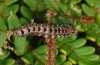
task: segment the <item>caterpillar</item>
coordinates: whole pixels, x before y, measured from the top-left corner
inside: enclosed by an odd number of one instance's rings
[[[38,24],[34,23],[32,24],[28,24],[23,26],[14,32],[16,34],[14,35],[23,36],[33,35],[42,36],[46,38],[59,38],[61,36],[66,36],[70,35],[75,32],[75,27],[72,25],[63,24],[61,25],[54,25],[42,24]]]
[[[47,53],[48,51],[47,56],[47,61],[46,65],[54,65],[55,60],[54,56],[54,52],[56,48],[55,41],[55,39],[60,38],[58,37],[64,36],[64,37],[73,34],[71,33],[75,33],[76,29],[75,31],[75,26],[68,24],[54,25],[44,24],[40,24],[32,23],[30,24],[24,25],[22,26],[18,29],[14,31],[9,34],[8,33],[7,41],[11,41],[10,38],[12,34],[19,36],[30,36],[28,35],[32,36],[36,35],[37,36],[43,36],[46,40],[48,48],[48,49]],[[5,49],[7,49],[13,51],[14,47],[11,47],[9,43],[4,43],[6,44],[2,47]]]

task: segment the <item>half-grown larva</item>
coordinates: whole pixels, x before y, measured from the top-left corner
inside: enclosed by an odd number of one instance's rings
[[[42,24],[38,24],[34,23],[32,24],[28,24],[23,26],[14,32],[16,35],[20,36],[24,36],[33,35],[42,36],[46,38],[59,38],[61,36],[66,36],[70,35],[75,32],[75,27],[72,25],[65,24],[59,25],[54,25]]]

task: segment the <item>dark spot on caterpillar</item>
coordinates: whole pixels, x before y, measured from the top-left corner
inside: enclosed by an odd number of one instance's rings
[[[23,36],[24,33],[24,32],[25,31],[21,30]]]
[[[38,31],[40,31],[41,30],[39,26]]]
[[[31,29],[27,28],[28,32],[30,32],[30,30]]]
[[[47,31],[46,27],[45,29],[44,27],[44,32]]]

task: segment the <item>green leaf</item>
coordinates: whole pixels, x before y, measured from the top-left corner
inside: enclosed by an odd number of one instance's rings
[[[58,17],[57,16],[53,16],[52,21],[53,24],[58,24]]]
[[[70,0],[71,4],[74,5],[80,2],[82,0]]]
[[[94,42],[96,42],[96,38],[97,38],[99,31],[100,33],[100,28],[96,25],[94,26],[92,26],[91,29],[90,29],[86,32],[87,36],[86,38]]]
[[[100,6],[100,0],[95,0],[95,7],[99,8]]]
[[[87,25],[81,24],[79,25],[81,26],[79,30],[79,31],[84,32],[85,32],[93,25],[89,24]]]
[[[97,45],[100,46],[100,36],[98,34],[97,41]]]
[[[72,51],[69,55],[69,59],[72,63],[73,64],[77,64],[78,56],[77,55],[79,54],[76,54]]]
[[[87,46],[85,47],[77,48],[76,50],[79,55],[87,55],[91,54],[95,52],[95,48],[93,47]]]
[[[87,55],[83,56],[83,58],[89,61],[98,61],[99,60],[99,56],[95,54],[89,54],[91,55]]]
[[[60,0],[61,2],[61,3],[65,4],[68,3],[68,0]]]
[[[4,3],[0,2],[0,17],[3,12],[3,4]]]
[[[60,37],[59,40],[58,38],[56,42],[58,49],[60,47],[65,43],[74,41],[74,40],[78,37],[74,34],[71,35],[66,37]]]
[[[70,43],[69,42],[70,46],[72,46],[73,48],[77,48],[81,47],[86,44],[86,40],[87,39],[82,38],[78,39]]]
[[[60,12],[60,10],[57,4],[54,0],[45,0],[46,4],[58,12]]]
[[[95,13],[93,9],[87,5],[86,4],[82,4],[82,9],[84,13],[88,16],[94,16]]]
[[[75,40],[76,40],[77,36],[77,35],[73,33],[74,34],[68,35],[70,36],[65,37],[65,41],[67,42],[71,42]]]
[[[18,1],[16,0],[6,0],[6,5],[8,6]]]
[[[15,61],[15,60],[11,58],[7,58],[5,59],[0,61],[0,65],[14,65]]]
[[[20,22],[22,25],[27,24],[28,24],[28,21],[24,18],[22,18],[24,17],[20,18]]]
[[[78,63],[80,65],[97,65],[97,62],[90,61],[92,62],[85,60],[79,60]]]
[[[96,13],[95,19],[95,23],[99,26],[100,29],[100,13]]]
[[[33,64],[36,65],[45,65],[38,60],[35,60],[37,61]]]
[[[36,10],[37,2],[34,0],[24,0],[24,3],[28,5],[32,11]]]
[[[6,65],[14,65],[15,61],[14,59],[10,58],[8,59],[7,60],[5,64]]]
[[[17,13],[19,9],[19,5],[18,4],[14,4],[14,5],[9,6],[5,9],[4,14],[4,16],[9,16],[11,11],[14,11],[12,12]]]
[[[95,0],[84,0],[86,1],[88,5],[93,6],[94,6]]]
[[[77,64],[76,59],[78,58],[72,58],[74,57],[71,58],[70,56],[68,60],[72,62],[72,64],[76,65]],[[75,57],[78,57],[76,56],[72,55]]]
[[[40,1],[42,2],[39,2],[37,7],[39,8],[37,10],[40,12],[46,10],[47,7],[44,1]]]
[[[0,35],[0,48],[1,48],[6,40],[7,36],[5,32],[2,32]]]
[[[7,50],[3,50],[3,55],[0,55],[0,60],[4,60],[6,58],[10,55],[10,51]]]
[[[48,47],[46,46],[48,45],[42,45],[40,46],[33,51],[37,53],[37,54],[46,53]]]
[[[71,15],[75,17],[76,16],[75,20],[73,17],[74,22],[77,21],[77,16],[79,19],[82,15],[82,12],[81,7],[77,5],[78,6],[72,6],[71,8],[71,12],[72,14]]]
[[[56,49],[54,53],[54,54],[56,57],[59,53],[58,49]]]
[[[60,2],[59,7],[64,13],[65,15],[67,11],[67,5],[65,3],[65,5],[61,3]]]
[[[32,63],[35,59],[35,58],[31,52],[26,53],[23,57],[20,58],[27,64],[32,64]]]
[[[16,54],[16,55],[20,56],[18,55],[23,55],[27,50],[27,44],[26,37],[24,37],[14,36],[14,41],[15,47],[14,51]]]
[[[66,51],[67,55],[72,51],[71,47],[66,43],[64,43],[60,48]]]
[[[63,65],[72,65],[72,62],[68,61],[62,64]]]
[[[0,30],[5,31],[7,30],[7,27],[4,20],[1,18],[0,19]]]
[[[66,59],[66,56],[64,55],[59,55],[57,56],[56,57],[56,62],[55,60],[56,65],[62,65],[62,62],[63,64]]]
[[[14,30],[19,28],[21,25],[19,22],[19,20],[17,16],[12,12],[11,13],[11,14],[8,19],[8,25],[9,29],[14,29]]]
[[[62,49],[58,50],[60,51],[60,53],[66,56],[67,56],[67,54],[66,50]]]
[[[65,41],[64,42],[64,37],[61,38],[60,36],[60,38],[56,40],[56,45],[58,48],[62,46],[63,45]]]
[[[32,19],[32,13],[29,8],[25,6],[21,6],[21,10],[20,8],[21,13],[25,18],[29,20]]]
[[[41,58],[42,61],[46,62],[47,61],[46,57],[47,58],[46,52],[44,53],[38,54]],[[38,60],[39,60],[39,59],[38,58]]]
[[[44,64],[46,63],[46,53],[38,54],[36,52],[32,51],[33,54],[36,58],[37,59]]]

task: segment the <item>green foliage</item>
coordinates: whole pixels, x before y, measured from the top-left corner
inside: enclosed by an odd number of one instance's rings
[[[92,8],[85,4],[82,4],[82,8],[84,13],[88,16],[93,16],[94,14],[94,10]]]
[[[32,20],[32,13],[28,7],[24,6],[22,6],[21,9],[21,14],[26,18],[30,20],[31,18]]]
[[[29,24],[32,19],[37,23],[41,23],[43,24],[44,22],[47,23],[51,21],[53,22],[51,23],[56,25],[59,24],[70,24],[74,26],[75,26],[76,31],[77,32],[72,34],[69,36],[62,37],[64,36],[62,36],[56,40],[55,45],[56,43],[56,49],[54,53],[55,59],[55,65],[100,65],[100,61],[99,63],[100,57],[99,59],[100,54],[99,50],[100,46],[100,0],[0,0],[0,50],[1,48],[0,53],[4,53],[2,54],[0,54],[0,65],[45,65],[46,63],[48,47],[44,42],[46,42],[42,39],[44,38],[32,37],[34,35],[32,35],[28,37],[24,36],[19,36],[13,35],[11,36],[7,34],[9,31],[9,30],[13,32],[14,31],[15,31],[21,27],[21,25],[28,24]],[[10,43],[10,44],[14,49],[13,51],[4,48],[5,43]],[[9,42],[6,41],[9,40]]]
[[[10,53],[8,50],[4,50],[3,53],[3,55],[0,55],[0,60],[2,60],[8,57]]]
[[[35,60],[35,56],[32,56],[34,55],[30,52],[27,53],[21,58],[25,63],[30,64]]]
[[[11,0],[13,1],[9,0],[6,0],[6,2],[7,6],[8,6],[16,2],[18,1],[16,0]]]
[[[26,37],[22,37],[14,36],[14,40],[15,48],[14,52],[18,55],[23,55],[27,50],[27,44]],[[21,40],[21,41],[20,42],[20,40]]]
[[[90,63],[93,62],[95,62],[95,64],[97,60],[99,60],[99,56],[95,54],[93,54],[95,51],[96,50],[92,47],[88,46],[84,46],[86,42],[86,39],[82,38],[76,40],[75,41],[66,43],[60,47],[60,48],[65,50],[67,54],[67,56],[70,58],[68,60],[72,62],[73,64],[77,64],[78,61],[79,65],[81,65],[81,62],[84,62],[84,65],[92,65],[90,64],[94,65],[94,63]],[[78,43],[75,45],[73,44]]]
[[[34,0],[24,0],[25,3],[29,6],[32,11],[36,10],[36,8],[37,2]]]
[[[20,27],[20,25],[18,17],[12,12],[10,12],[11,14],[8,19],[8,25],[9,29],[14,29],[14,30]]]
[[[0,30],[4,31],[7,30],[7,27],[3,19],[1,17],[0,20]]]
[[[4,42],[5,42],[5,41],[7,37],[5,32],[3,32],[2,34],[1,32],[0,38],[1,42],[0,40],[0,47],[2,47]]]
[[[100,27],[100,14],[96,13],[96,17],[95,20],[96,24]]]
[[[15,62],[15,60],[11,58],[3,60],[0,61],[0,65],[3,65],[1,64],[6,65],[13,65]]]

